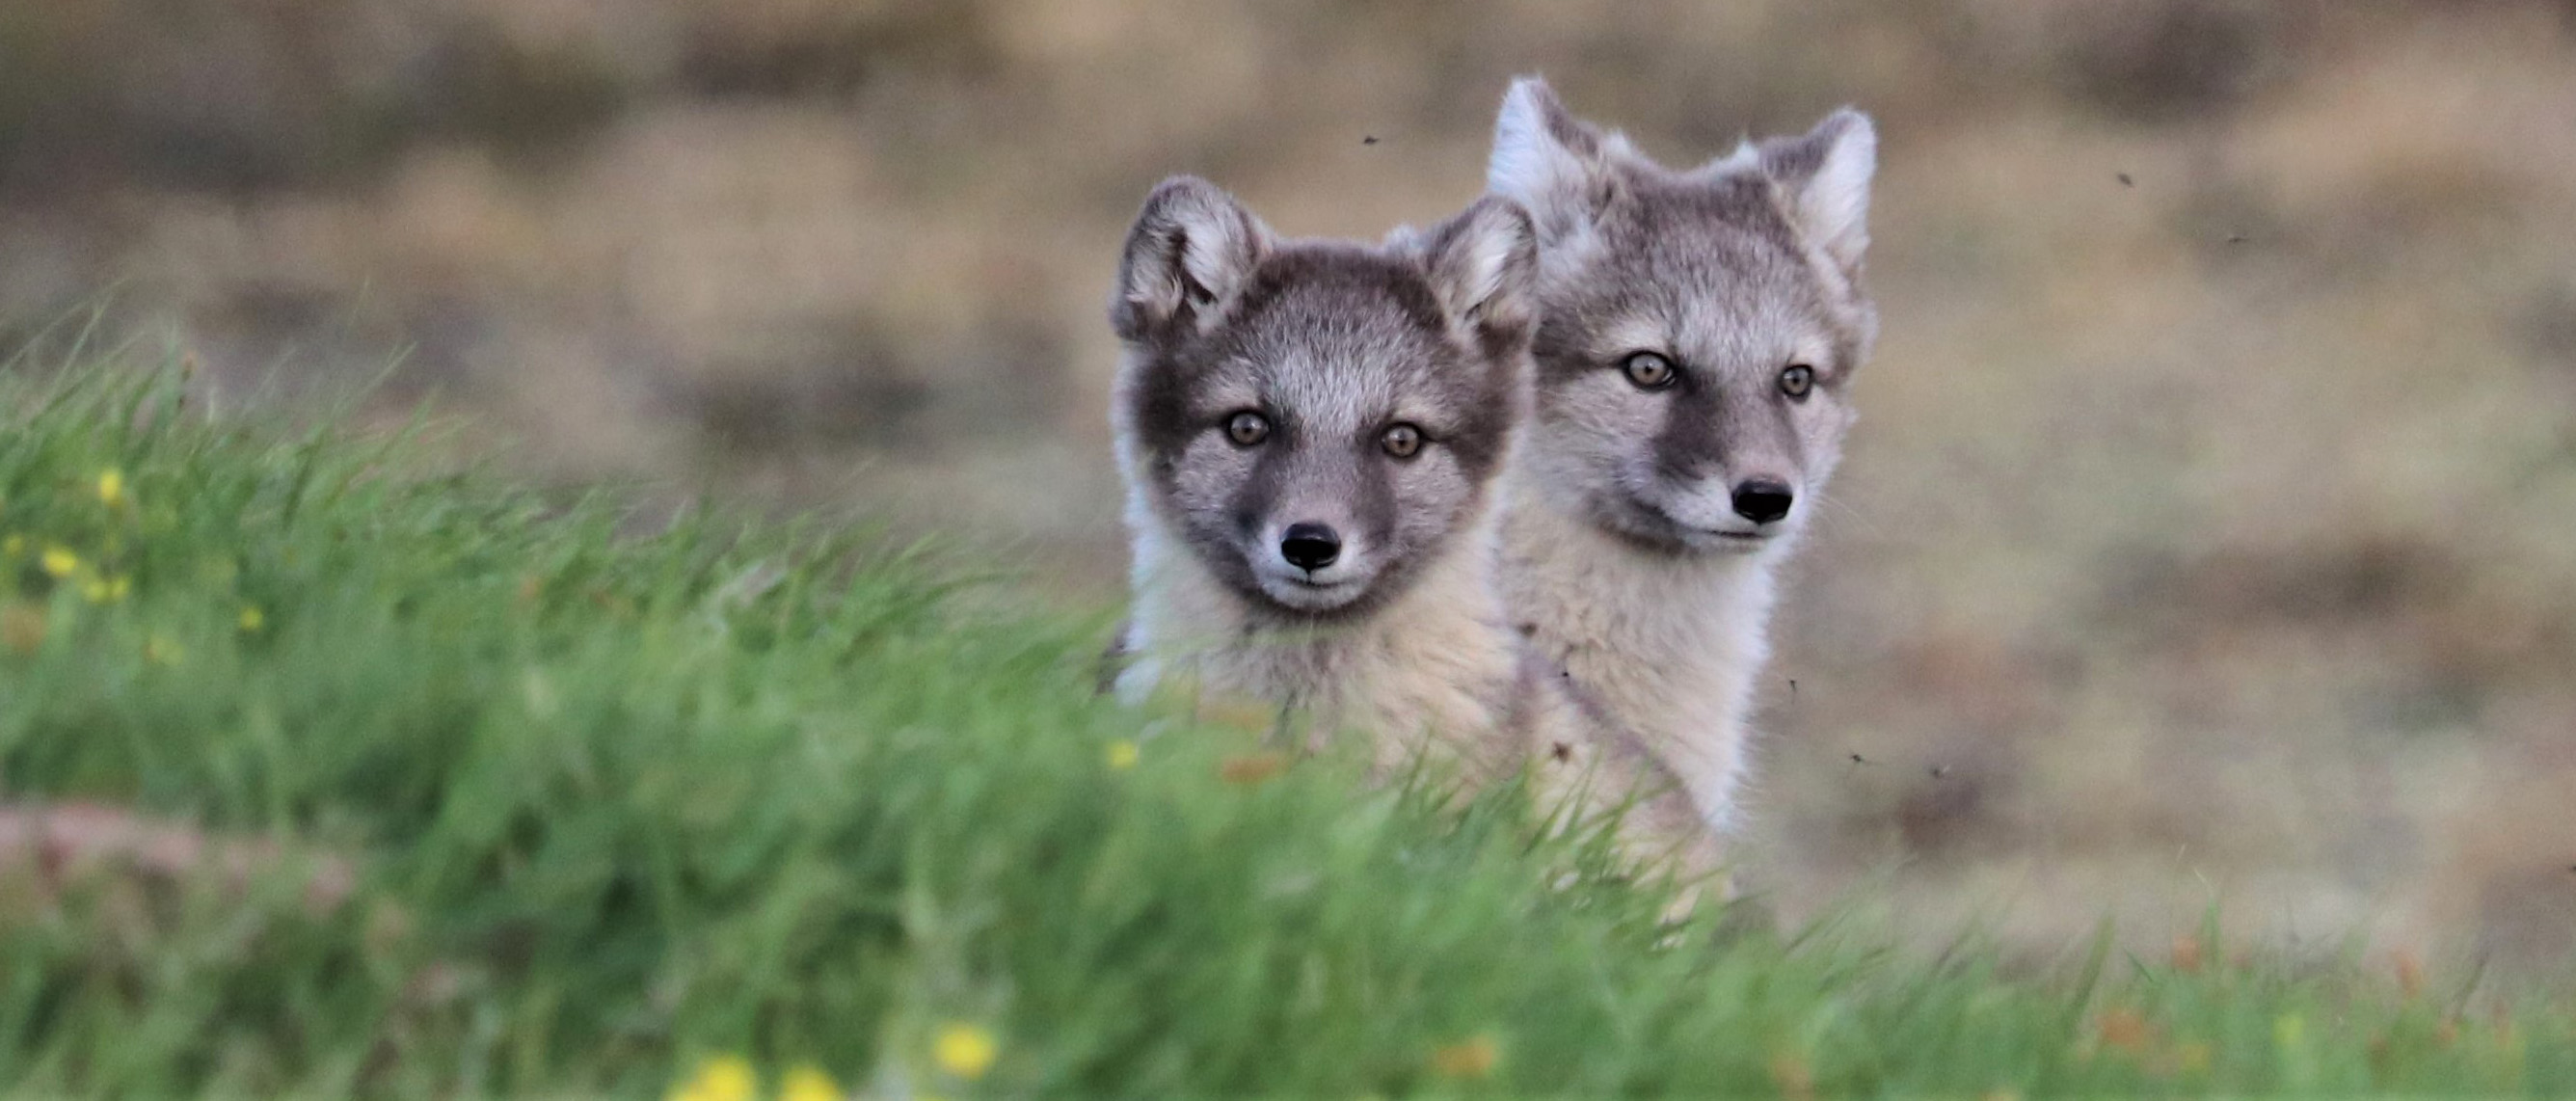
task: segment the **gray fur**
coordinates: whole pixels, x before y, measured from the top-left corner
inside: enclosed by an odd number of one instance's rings
[[[1644,157],[1622,136],[1575,119],[1541,80],[1515,82],[1498,121],[1489,188],[1528,207],[1541,240],[1534,416],[1526,444],[1508,475],[1503,583],[1513,614],[1532,626],[1532,644],[1564,667],[1621,734],[1645,743],[1688,792],[1700,823],[1721,828],[1733,813],[1753,678],[1764,662],[1772,573],[1812,514],[1853,417],[1848,388],[1875,338],[1875,311],[1862,285],[1869,180],[1875,166],[1875,135],[1866,117],[1844,109],[1805,135],[1762,141],[1694,169],[1670,170]],[[1764,523],[1738,513],[1731,492],[1752,481],[1779,483],[1793,494],[1787,515]],[[1678,372],[1669,388],[1648,391],[1631,382],[1622,365],[1639,351],[1665,356]],[[1812,371],[1812,389],[1795,396],[1783,374],[1796,366]]]
[[[1494,735],[1515,711],[1513,649],[1490,578],[1494,519],[1491,490],[1510,452],[1525,401],[1536,245],[1525,214],[1511,201],[1489,198],[1428,232],[1401,231],[1381,245],[1279,239],[1224,192],[1201,180],[1168,180],[1149,197],[1129,238],[1110,315],[1125,350],[1112,406],[1135,555],[1135,613],[1122,644],[1130,659],[1116,677],[1118,691],[1132,698],[1174,679],[1267,705],[1311,709],[1323,720],[1404,741],[1419,731],[1472,742],[1479,762],[1501,762]],[[1340,557],[1312,571],[1290,563],[1281,549],[1284,530],[1298,523],[1326,524],[1342,536]],[[1383,437],[1396,424],[1416,426],[1424,443],[1410,458],[1388,454]],[[1228,435],[1229,418],[1248,411],[1267,422],[1268,436],[1249,446]]]

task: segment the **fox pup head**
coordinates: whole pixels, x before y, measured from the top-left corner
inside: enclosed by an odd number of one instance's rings
[[[1847,387],[1875,335],[1874,310],[1860,283],[1876,140],[1869,119],[1846,108],[1803,135],[1746,144],[1727,157],[1684,172],[1662,168],[1634,150],[1623,137],[1573,118],[1541,80],[1516,81],[1500,113],[1489,175],[1490,192],[1518,200],[1532,215],[1541,245],[1535,403],[1526,464],[1535,488],[1551,502],[1636,545],[1676,555],[1755,550],[1798,531],[1835,464],[1852,415]]]
[[[1394,597],[1430,562],[1466,543],[1509,445],[1524,399],[1536,251],[1529,219],[1514,203],[1490,196],[1427,232],[1398,231],[1384,245],[1280,240],[1227,193],[1202,180],[1176,177],[1153,191],[1128,237],[1110,316],[1126,351],[1113,408],[1125,467],[1162,530],[1182,541],[1215,578],[1253,606],[1292,620],[1354,615]]]

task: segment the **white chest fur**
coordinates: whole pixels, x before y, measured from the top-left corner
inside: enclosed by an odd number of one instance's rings
[[[1545,503],[1525,497],[1509,502],[1500,582],[1508,606],[1542,656],[1560,663],[1591,701],[1660,761],[1686,789],[1704,822],[1720,831],[1730,826],[1747,759],[1748,716],[1756,677],[1768,658],[1766,629],[1774,598],[1773,574],[1780,547],[1752,554],[1679,556],[1657,554],[1628,545]]]

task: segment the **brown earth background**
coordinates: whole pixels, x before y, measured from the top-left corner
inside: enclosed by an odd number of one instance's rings
[[[1977,918],[2024,946],[2062,945],[2111,915],[2132,944],[2161,945],[2217,905],[2232,936],[2538,962],[2576,955],[2576,3],[2299,2],[1398,0],[25,0],[0,6],[0,342],[60,339],[47,325],[105,302],[110,330],[196,358],[218,403],[288,405],[365,386],[389,415],[430,399],[535,477],[877,518],[1015,567],[1022,590],[1081,609],[1113,607],[1122,563],[1103,404],[1113,357],[1102,309],[1120,235],[1147,187],[1183,170],[1229,185],[1286,233],[1366,236],[1444,215],[1478,192],[1491,114],[1510,75],[1544,72],[1579,112],[1617,124],[1668,161],[1697,160],[1852,102],[1878,117],[1883,143],[1871,268],[1885,335],[1857,390],[1865,416],[1784,611],[1747,880],[1791,919],[1856,905],[1934,940]]]

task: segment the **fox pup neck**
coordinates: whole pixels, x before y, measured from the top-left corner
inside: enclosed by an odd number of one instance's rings
[[[1778,545],[1752,552],[1679,555],[1639,547],[1556,505],[1524,483],[1507,479],[1511,488],[1502,535],[1502,565],[1497,583],[1538,655],[1556,663],[1622,727],[1664,760],[1712,827],[1728,826],[1746,759],[1747,724],[1756,676],[1768,657],[1766,627],[1774,602],[1774,570],[1787,548]]]

